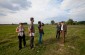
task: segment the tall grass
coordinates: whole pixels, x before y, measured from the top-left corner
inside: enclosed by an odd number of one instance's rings
[[[35,46],[33,50],[31,48],[30,50],[29,43],[30,39],[28,33],[28,27],[29,26],[25,25],[26,42],[27,46],[25,49],[23,46],[23,49],[19,51],[18,48],[18,41],[17,32],[16,34],[15,30],[18,25],[1,25],[0,28],[0,55],[84,55],[85,53],[85,26],[83,25],[68,26],[68,32],[66,36],[66,41],[65,46],[61,46],[57,43],[59,43],[57,40],[55,36],[56,34],[56,26],[54,25],[45,25],[44,28],[45,35],[43,37],[43,44],[39,45],[41,44],[38,44],[38,37],[39,37],[37,25],[35,25],[36,32],[35,34],[35,38],[34,42]]]

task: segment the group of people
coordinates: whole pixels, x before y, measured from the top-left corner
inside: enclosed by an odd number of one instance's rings
[[[18,32],[19,45],[19,50],[23,49],[22,48],[22,40],[25,48],[26,46],[25,33],[25,31],[22,23],[19,23],[19,25],[16,29],[17,34]],[[62,43],[66,42],[65,41],[65,35],[67,31],[67,26],[63,23],[65,22],[61,22],[60,24],[60,21],[57,25],[57,28],[56,37],[59,41],[60,37],[60,34],[62,34],[62,40],[63,38]],[[34,47],[34,39],[35,33],[34,22],[34,18],[32,16],[30,19],[30,24],[31,22],[30,27],[28,27],[29,34],[30,38],[30,48],[33,49]],[[40,21],[38,21],[38,25],[39,35],[39,44],[42,44],[42,36],[44,35],[44,31],[43,28],[44,24]]]
[[[18,32],[19,45],[19,50],[23,49],[22,48],[22,40],[25,48],[26,46],[25,33],[25,31],[22,23],[19,23],[19,25],[16,29],[17,34]],[[30,38],[30,47],[31,49],[34,48],[34,39],[35,33],[34,22],[34,18],[32,16],[30,19],[30,24],[31,22],[30,27],[28,27],[29,34]],[[43,28],[44,24],[42,23],[40,22],[42,21],[38,21],[38,25],[39,33],[39,44],[42,44],[42,37],[44,34]]]
[[[56,26],[57,30],[56,35],[57,40],[60,40],[60,36],[62,36],[61,40],[62,38],[61,43],[64,44],[65,42],[65,37],[67,33],[67,26],[63,21],[58,23],[57,24],[57,28]]]

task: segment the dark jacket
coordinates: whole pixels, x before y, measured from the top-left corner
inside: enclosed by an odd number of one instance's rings
[[[57,31],[61,31],[61,25],[57,25]]]
[[[66,33],[67,31],[67,25],[65,23],[63,26],[63,29]]]
[[[40,28],[43,26],[39,25],[38,27],[39,31],[39,33],[44,33],[43,29]]]

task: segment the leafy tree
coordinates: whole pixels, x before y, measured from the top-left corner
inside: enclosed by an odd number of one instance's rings
[[[51,23],[52,25],[56,23],[55,22],[54,20],[51,20]]]
[[[85,25],[85,21],[79,21],[78,24]]]
[[[67,22],[67,24],[71,25],[75,24],[74,23],[73,19],[69,19]]]

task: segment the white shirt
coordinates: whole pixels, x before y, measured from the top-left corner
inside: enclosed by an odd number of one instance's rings
[[[36,34],[34,33],[30,33],[29,36],[34,36]],[[31,25],[28,29],[30,30],[31,29]]]
[[[63,30],[63,25],[61,25],[61,30]]]
[[[18,33],[19,36],[23,36],[24,35],[23,31],[24,33],[24,28],[19,26],[18,29],[19,32]]]
[[[28,35],[33,36],[34,36],[35,33],[31,33]]]

